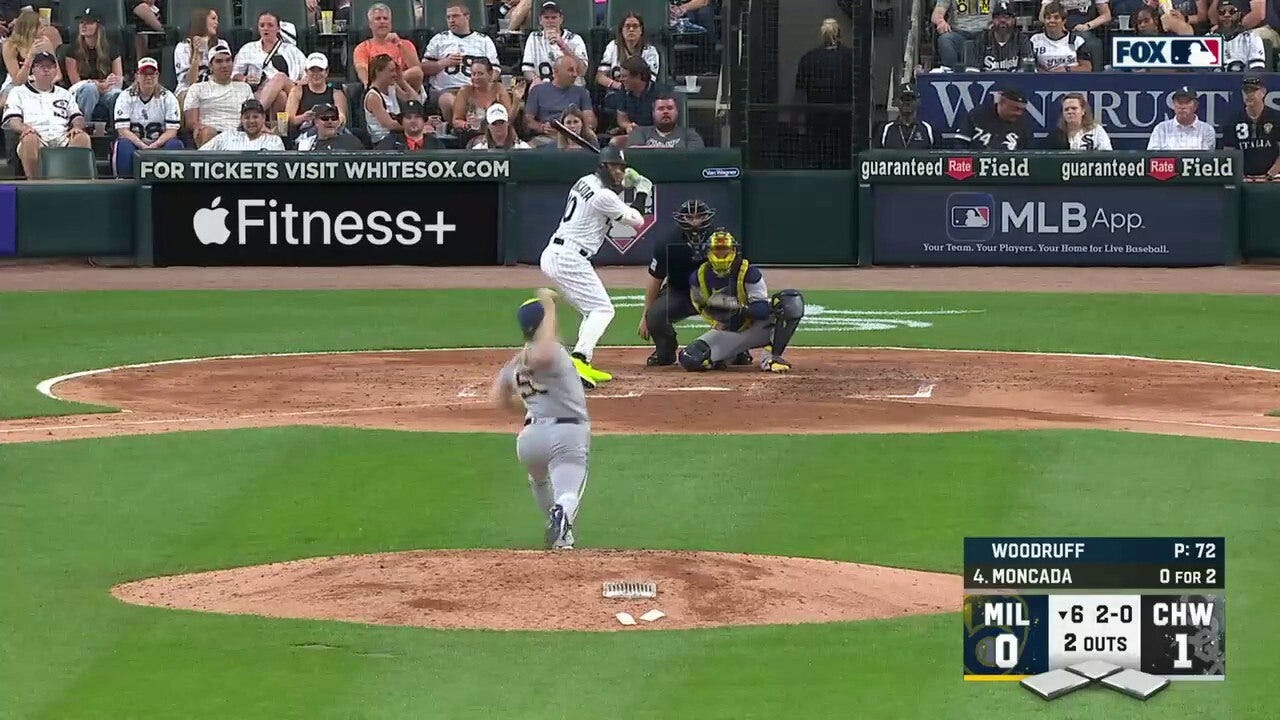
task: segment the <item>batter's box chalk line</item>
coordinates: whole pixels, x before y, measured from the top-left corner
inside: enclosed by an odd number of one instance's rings
[[[848,398],[859,399],[926,399],[931,398],[937,383],[920,382],[914,394],[858,394],[845,396]]]

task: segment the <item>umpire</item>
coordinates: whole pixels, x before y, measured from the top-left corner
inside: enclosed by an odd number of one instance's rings
[[[681,320],[698,314],[691,301],[689,279],[705,259],[705,244],[712,230],[711,221],[717,212],[701,199],[691,199],[685,201],[673,215],[680,232],[679,236],[654,243],[654,251],[646,279],[644,311],[638,329],[638,336],[654,343],[655,349],[646,362],[646,366],[666,366],[676,364],[678,340],[674,325]],[[750,353],[743,353],[733,364],[751,364]]]

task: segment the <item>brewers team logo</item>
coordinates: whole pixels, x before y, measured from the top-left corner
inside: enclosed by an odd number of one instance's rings
[[[609,223],[609,229],[607,235],[608,241],[623,255],[656,224],[657,190],[656,185],[648,198],[643,212],[644,224],[637,229],[626,223]],[[628,204],[633,203],[635,196],[635,189],[626,189],[622,196],[623,201]]]
[[[990,240],[994,233],[994,201],[992,195],[985,193],[964,192],[951,194],[947,200],[947,236],[950,240],[958,242],[969,242]]]

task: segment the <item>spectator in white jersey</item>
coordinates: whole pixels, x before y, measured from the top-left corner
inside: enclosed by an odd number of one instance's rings
[[[353,135],[343,131],[339,109],[332,104],[322,103],[311,108],[309,113],[314,119],[314,132],[305,134],[298,138],[297,147],[298,151],[341,152],[352,152],[364,150],[363,144]]]
[[[1015,13],[1011,4],[1007,0],[996,3],[992,8],[992,25],[977,38],[975,49],[975,69],[982,72],[1010,72],[1022,70],[1024,59],[1034,62],[1034,55],[1029,40],[1017,27]]]
[[[918,118],[919,97],[917,91],[907,86],[900,91],[898,97],[898,116],[894,121],[885,123],[873,137],[873,147],[887,149],[915,149],[924,150],[936,148],[937,136],[931,124]]]
[[[197,9],[192,11],[188,35],[174,49],[174,67],[177,80],[176,94],[181,104],[190,87],[198,82],[206,81],[209,77],[209,62],[213,48],[220,45],[229,46],[226,41],[218,37],[219,17],[216,11],[211,9]]]
[[[523,75],[530,81],[532,87],[552,80],[555,63],[561,57],[571,57],[577,66],[574,83],[581,86],[585,85],[584,77],[587,70],[587,49],[582,37],[563,27],[563,13],[556,2],[549,0],[542,4],[539,19],[541,29],[530,34],[525,45],[521,67]]]
[[[674,97],[668,94],[657,96],[653,102],[653,125],[635,127],[626,137],[626,144],[630,147],[641,147],[683,149],[701,149],[705,147],[704,142],[695,129],[680,125],[678,106]]]
[[[488,107],[485,126],[481,135],[471,141],[468,147],[473,150],[506,149],[531,149],[530,145],[519,138],[509,120],[509,115],[505,107],[500,104],[496,104]]]
[[[1175,116],[1156,125],[1149,139],[1147,149],[1166,151],[1189,150],[1199,150],[1210,151],[1216,148],[1217,141],[1215,128],[1197,117],[1198,103],[1197,95],[1184,85],[1172,94],[1173,108]]]
[[[1060,3],[1052,2],[1042,8],[1043,31],[1032,36],[1030,42],[1038,70],[1048,72],[1092,72],[1092,54],[1084,38],[1066,28],[1066,11]]]
[[[233,59],[230,48],[225,45],[218,45],[213,49],[209,63],[210,73],[209,80],[196,83],[189,89],[183,107],[185,123],[192,133],[197,147],[201,147],[222,132],[235,129],[239,124],[241,108],[246,100],[253,98],[253,91],[246,83],[232,79]]]
[[[241,128],[220,133],[211,141],[200,147],[201,151],[243,152],[250,151],[285,151],[281,137],[274,133],[268,132],[266,121],[267,117],[265,106],[254,97],[244,102],[240,113]]]
[[[1096,33],[1110,24],[1112,17],[1110,2],[1106,0],[1041,0],[1041,21],[1043,22],[1050,5],[1060,5],[1064,15],[1064,27],[1082,40],[1090,58],[1100,61],[1103,57],[1103,48],[1101,40]]]
[[[112,145],[112,164],[117,178],[132,178],[136,150],[167,149],[183,149],[183,143],[176,138],[180,127],[179,103],[175,95],[159,83],[159,62],[149,56],[139,60],[134,84],[117,97],[113,111],[114,125],[118,138]]]
[[[1243,154],[1244,177],[1253,180],[1280,180],[1280,112],[1265,106],[1267,90],[1261,76],[1246,76],[1242,83],[1244,106],[1233,122],[1224,127],[1222,142],[1223,148],[1239,148]]]
[[[632,57],[640,57],[647,63],[655,77],[659,76],[660,58],[657,49],[646,40],[644,19],[634,11],[626,14],[620,23],[614,39],[606,46],[597,69],[596,83],[610,92],[622,91],[624,87],[622,81],[622,63]]]
[[[438,105],[444,117],[451,118],[455,116],[454,105],[458,93],[473,82],[473,63],[482,59],[486,61],[485,73],[490,72],[499,62],[496,46],[490,37],[472,29],[470,12],[464,3],[451,3],[446,10],[446,21],[448,29],[433,36],[425,48],[421,65],[421,72],[430,79],[432,98]]]
[[[1046,149],[1085,151],[1109,151],[1113,149],[1109,136],[1099,122],[1095,119],[1085,96],[1081,93],[1070,93],[1061,98],[1061,115],[1057,129],[1051,134],[1046,143]]]
[[[79,107],[90,121],[96,116],[104,118],[110,117],[114,109],[116,98],[121,92],[123,80],[123,69],[121,57],[108,39],[100,18],[93,9],[89,7],[78,19],[78,32],[72,43],[63,46],[66,79]]]
[[[257,27],[260,38],[241,47],[235,57],[234,77],[247,83],[253,89],[258,100],[273,113],[285,111],[288,95],[294,84],[302,79],[306,57],[290,38],[289,28],[283,27],[278,16],[273,11],[265,10],[258,14]]]
[[[1276,0],[1249,0],[1247,4],[1247,11],[1241,19],[1243,27],[1258,35],[1263,39],[1272,43],[1273,47],[1280,47],[1280,34],[1276,33],[1280,25],[1280,6],[1276,6]],[[1220,22],[1220,0],[1209,0],[1208,16],[1210,24],[1216,27]]]
[[[1213,31],[1222,36],[1223,40],[1222,67],[1227,72],[1243,72],[1247,70],[1262,70],[1265,66],[1265,49],[1260,35],[1247,31],[1240,22],[1248,9],[1248,0],[1221,0],[1218,6],[1219,25]]]
[[[39,156],[45,147],[91,147],[90,138],[84,130],[85,120],[70,91],[55,84],[59,72],[56,56],[49,52],[39,52],[32,57],[29,82],[11,89],[3,114],[3,126],[19,135],[18,155],[27,179],[36,179],[38,174]]]

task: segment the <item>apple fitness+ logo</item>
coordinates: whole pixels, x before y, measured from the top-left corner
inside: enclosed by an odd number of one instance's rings
[[[281,209],[277,200],[241,199],[236,204],[235,232],[237,245],[248,245],[252,229],[264,227],[269,245],[332,245],[333,241],[346,246],[355,246],[363,241],[375,246],[387,245],[393,241],[406,246],[416,245],[427,235],[434,235],[435,245],[445,245],[445,234],[457,231],[457,225],[446,223],[444,211],[436,211],[434,222],[426,222],[417,211],[409,210],[394,215],[385,211],[373,211],[366,216],[353,211],[343,211],[333,214],[324,210],[296,211],[291,203],[285,203]],[[222,198],[218,196],[208,208],[197,210],[192,219],[193,230],[201,245],[225,245],[233,234],[228,222],[231,211],[220,206]]]

